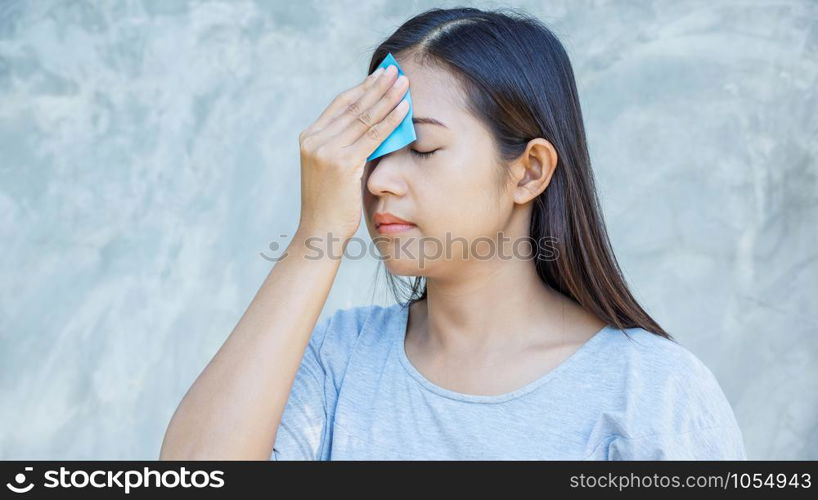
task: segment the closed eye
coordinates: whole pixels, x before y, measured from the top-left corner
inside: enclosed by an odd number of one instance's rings
[[[438,150],[437,149],[432,151],[426,152],[422,152],[411,149],[409,150],[416,156],[422,159],[425,159],[429,157],[434,153]]]

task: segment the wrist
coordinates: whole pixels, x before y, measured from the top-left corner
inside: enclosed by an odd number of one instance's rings
[[[351,236],[342,235],[336,231],[315,228],[299,227],[295,234],[291,243],[310,260],[322,260],[327,259],[340,261]]]

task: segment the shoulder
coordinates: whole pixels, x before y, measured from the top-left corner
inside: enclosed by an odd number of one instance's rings
[[[724,426],[736,425],[733,411],[715,375],[701,359],[679,342],[670,340],[640,328],[632,328],[621,330],[611,328],[607,332],[604,353],[627,395],[631,411],[635,411],[644,418],[637,429],[631,428],[627,431],[632,434],[667,432],[679,433]]]
[[[373,324],[382,324],[387,322],[395,316],[399,311],[399,303],[390,306],[374,305],[375,304],[345,307],[334,309],[322,320],[335,329],[352,330],[356,331],[360,333],[364,327]]]
[[[311,338],[311,344],[321,352],[340,352],[352,350],[364,332],[373,329],[380,329],[388,323],[399,311],[399,304],[390,306],[372,305],[365,305],[337,308],[331,311],[317,323]]]
[[[619,402],[602,414],[611,435],[609,452],[612,458],[649,457],[656,460],[679,457],[744,458],[743,438],[731,406],[716,377],[700,358],[680,343],[639,328],[619,329],[609,328],[603,341],[604,375],[620,395]]]

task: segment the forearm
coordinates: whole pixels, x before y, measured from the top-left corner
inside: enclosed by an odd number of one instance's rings
[[[286,256],[275,264],[234,329],[185,395],[170,422],[161,448],[160,459],[225,460],[267,460],[271,455],[276,433],[298,368],[311,334],[327,298],[339,266],[343,243],[333,244],[335,259],[326,254],[326,244],[322,243],[322,258],[310,261],[306,256],[314,257],[320,253],[307,248],[306,241],[311,234],[299,231],[287,247]]]

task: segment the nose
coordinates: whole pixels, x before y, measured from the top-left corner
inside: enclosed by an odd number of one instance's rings
[[[401,196],[405,194],[407,189],[407,184],[405,174],[405,165],[402,165],[402,159],[405,148],[393,152],[375,159],[369,162],[365,170],[367,172],[365,181],[367,191],[373,195],[378,196],[383,196],[388,193],[397,196]]]

